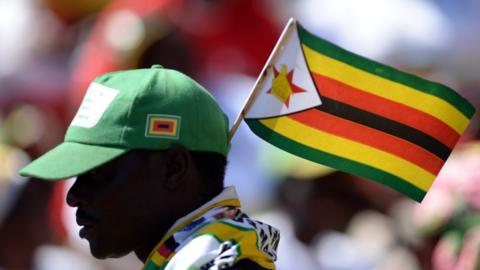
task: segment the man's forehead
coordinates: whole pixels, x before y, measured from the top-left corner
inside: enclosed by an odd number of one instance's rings
[[[157,155],[162,156],[164,151],[145,150],[135,149],[127,152],[119,156],[114,159],[103,164],[86,173],[94,173],[110,171],[115,170],[123,170],[128,169],[132,166],[138,166],[141,162],[146,160],[149,156],[153,155]]]

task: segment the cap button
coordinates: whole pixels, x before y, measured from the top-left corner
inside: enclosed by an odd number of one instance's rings
[[[150,67],[152,68],[163,68],[163,66],[159,64],[155,64]]]

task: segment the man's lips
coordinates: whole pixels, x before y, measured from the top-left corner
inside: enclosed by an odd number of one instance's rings
[[[86,238],[88,235],[92,230],[96,223],[96,219],[92,217],[93,216],[86,213],[86,212],[80,209],[78,209],[76,213],[76,221],[79,226],[83,226],[79,232],[79,236],[82,238]]]
[[[95,225],[96,221],[96,219],[91,215],[85,212],[84,210],[78,209],[76,213],[76,221],[78,225],[83,226],[91,226]]]

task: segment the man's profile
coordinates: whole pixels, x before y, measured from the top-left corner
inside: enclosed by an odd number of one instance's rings
[[[213,98],[204,88],[182,73],[157,66],[152,68],[114,72],[100,76],[92,82],[77,113],[67,131],[64,142],[21,170],[22,175],[51,180],[62,179],[78,176],[67,195],[67,204],[77,208],[77,222],[81,227],[80,236],[88,240],[92,255],[98,258],[120,257],[133,251],[145,265],[143,269],[273,269],[279,237],[279,232],[271,226],[251,219],[240,210],[240,204],[233,187],[222,188],[229,147],[228,138],[228,119]]]

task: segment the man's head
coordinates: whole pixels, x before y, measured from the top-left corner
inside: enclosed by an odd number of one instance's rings
[[[78,176],[67,197],[68,205],[78,207],[77,220],[83,227],[80,234],[89,241],[92,254],[99,258],[120,256],[134,250],[144,258],[175,220],[204,203],[222,190],[226,159],[229,148],[228,138],[228,119],[210,94],[202,87],[187,76],[176,71],[155,66],[150,69],[144,69],[114,72],[100,76],[92,82],[76,115],[67,131],[64,142],[20,171],[22,175],[54,180]]]
[[[79,176],[67,195],[67,203],[73,207],[78,207],[77,214],[77,223],[83,227],[80,232],[80,236],[89,240],[91,253],[97,258],[116,257],[122,256],[134,250],[141,257],[145,257],[166,232],[171,225],[180,217],[185,215],[210,199],[222,190],[226,158],[218,153],[188,151],[183,147],[175,146],[167,150],[162,151],[140,150],[133,150],[93,170]]]

